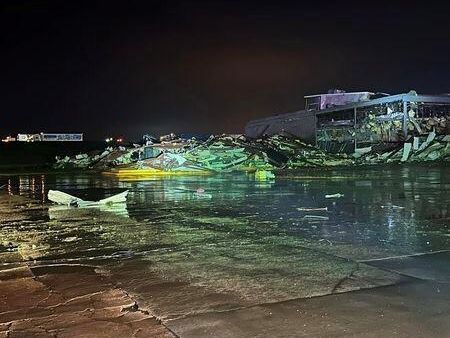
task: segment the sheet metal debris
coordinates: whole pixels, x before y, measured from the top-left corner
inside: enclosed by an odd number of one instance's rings
[[[87,201],[77,197],[61,191],[57,190],[49,190],[47,197],[51,201],[57,204],[62,205],[74,207],[88,207],[93,206],[108,205],[116,203],[122,203],[126,202],[126,199],[128,194],[128,190],[112,196],[102,199],[98,201]]]

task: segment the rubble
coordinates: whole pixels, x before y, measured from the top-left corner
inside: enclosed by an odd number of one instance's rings
[[[426,137],[414,137],[401,144],[396,144],[392,147],[386,145],[377,149],[374,146],[371,151],[364,154],[356,160],[356,164],[372,164],[395,163],[415,163],[422,162],[445,161],[450,161],[450,137],[441,135],[437,137],[434,131],[429,133]]]
[[[274,179],[274,171],[306,168],[363,165],[394,163],[424,162],[446,160],[450,160],[450,136],[438,135],[434,130],[425,135],[415,135],[402,142],[381,142],[364,147],[354,149],[354,154],[332,154],[293,137],[277,135],[259,139],[251,139],[241,135],[224,135],[212,136],[202,143],[194,138],[186,140],[181,139],[173,134],[161,138],[159,142],[155,141],[144,145],[135,145],[131,147],[106,148],[103,152],[95,152],[57,159],[55,168],[72,168],[106,170],[115,174],[132,175],[136,174],[153,175],[178,174],[206,174],[236,172],[237,171],[254,173],[256,179]]]
[[[114,148],[112,147],[107,147],[103,152],[95,151],[88,153],[78,154],[71,157],[68,156],[62,157],[57,156],[54,166],[55,169],[86,169],[90,168],[99,169],[105,169],[117,166],[118,165],[131,163],[137,159],[140,147],[129,148],[121,147]]]

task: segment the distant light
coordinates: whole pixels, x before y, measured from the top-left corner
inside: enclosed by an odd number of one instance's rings
[[[105,141],[106,142],[108,143],[113,141],[113,138],[109,137],[110,138],[106,138]]]
[[[116,141],[119,143],[123,142],[123,138],[118,138]]]
[[[6,143],[11,142],[17,141],[16,140],[16,138],[11,136],[7,136],[6,138],[2,139],[2,142]]]

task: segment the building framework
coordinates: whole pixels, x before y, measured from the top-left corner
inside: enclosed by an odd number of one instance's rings
[[[357,149],[371,146],[377,144],[395,143],[402,142],[412,136],[423,136],[434,130],[437,134],[450,134],[450,95],[419,95],[413,91],[404,94],[392,95],[369,99],[363,93],[348,93],[352,95],[359,94],[364,100],[349,103],[339,98],[344,104],[327,107],[313,99],[326,96],[331,94],[307,96],[307,108],[312,106],[312,109],[250,121],[246,126],[246,135],[250,137],[261,137],[265,135],[286,134],[302,138],[327,151],[352,153]],[[346,94],[340,94],[342,98]]]

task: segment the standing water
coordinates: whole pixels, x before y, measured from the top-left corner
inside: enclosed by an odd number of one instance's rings
[[[339,170],[291,174],[267,181],[258,181],[246,175],[172,178],[141,181],[120,181],[99,175],[71,174],[26,175],[3,177],[9,194],[26,196],[47,206],[46,195],[49,189],[60,190],[88,200],[96,200],[129,189],[128,203],[103,208],[74,209],[49,206],[33,212],[29,219],[3,222],[0,234],[2,243],[14,242],[23,257],[38,264],[73,262],[92,264],[105,271],[122,287],[131,292],[161,317],[172,318],[192,313],[228,309],[301,297],[307,297],[395,283],[400,276],[365,263],[370,260],[450,249],[450,172],[445,168],[402,167],[380,170]]]

